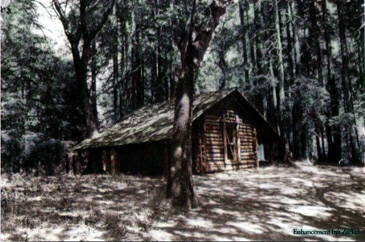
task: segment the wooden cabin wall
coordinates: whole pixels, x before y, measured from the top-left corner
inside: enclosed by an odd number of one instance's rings
[[[256,167],[258,166],[257,159],[257,151],[258,147],[257,138],[257,131],[255,125],[248,120],[243,120],[242,124],[240,126],[240,130],[241,154],[241,158],[244,165],[244,167],[249,168]]]
[[[238,169],[256,167],[257,165],[257,134],[255,124],[250,118],[250,114],[248,112],[246,115],[238,110],[233,103],[226,101],[210,110],[195,122],[193,128],[193,150],[195,155],[193,156],[195,172],[200,173],[229,170],[234,170]],[[238,158],[236,161],[230,161],[225,157],[226,147],[223,128],[225,122],[238,123],[239,142],[240,144]]]

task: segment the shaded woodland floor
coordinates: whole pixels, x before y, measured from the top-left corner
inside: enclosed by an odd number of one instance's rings
[[[175,214],[166,208],[166,201],[161,200],[163,192],[163,179],[122,175],[113,177],[105,175],[36,177],[15,175],[9,176],[3,174],[1,180],[1,207],[2,215],[0,240],[110,240],[114,239],[145,240],[252,240],[259,239],[282,240],[314,239],[319,240],[365,240],[365,168],[358,167],[344,168],[329,166],[312,166],[304,162],[297,162],[295,167],[267,167],[256,170],[227,172],[194,177],[195,188],[201,204],[200,208],[184,213]],[[338,236],[334,235],[293,235],[293,229],[313,230],[342,229],[346,228],[363,229],[360,234]]]

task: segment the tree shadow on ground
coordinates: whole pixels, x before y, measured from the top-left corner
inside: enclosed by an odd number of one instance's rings
[[[350,174],[346,173],[340,168],[321,167],[310,171],[294,168],[270,168],[256,171],[223,173],[195,179],[197,191],[201,203],[201,207],[182,216],[165,216],[160,224],[153,229],[164,231],[163,236],[169,235],[171,239],[182,240],[254,240],[261,239],[278,240],[319,239],[323,240],[346,239],[365,239],[365,231],[359,234],[337,235],[333,234],[325,235],[297,235],[293,233],[293,229],[304,230],[321,231],[335,229],[360,229],[365,228],[365,212],[362,205],[365,200],[359,201],[355,204],[347,204],[342,200],[335,201],[332,196],[326,196],[327,193],[334,194],[348,194],[347,200],[356,199],[352,193],[362,194],[364,200],[365,176],[360,173]]]
[[[365,177],[361,170],[344,170],[340,167],[302,167],[284,168],[270,167],[256,170],[228,172],[194,177],[195,186],[200,202],[200,207],[184,213],[175,213],[167,208],[164,199],[164,181],[160,178],[143,177],[122,175],[118,176],[96,175],[81,176],[15,177],[12,182],[2,188],[2,215],[2,231],[8,240],[124,240],[255,240],[260,239],[279,240],[318,239],[323,240],[346,239],[365,240],[365,233],[350,235],[294,235],[292,229],[317,230],[356,228],[365,228],[365,212],[363,208],[365,193]]]
[[[7,194],[4,198],[7,202],[2,204],[2,230],[9,240],[24,240],[29,239],[34,240],[64,240],[68,239],[81,240],[93,239],[106,240],[124,239],[128,236],[141,240],[142,229],[128,230],[128,228],[139,228],[148,227],[149,204],[152,200],[152,194],[162,183],[160,178],[125,176],[88,175],[90,176],[38,177],[22,177],[11,186],[2,187],[2,193]],[[32,234],[34,229],[38,230],[38,234]]]

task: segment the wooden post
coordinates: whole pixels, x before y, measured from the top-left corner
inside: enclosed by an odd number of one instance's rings
[[[223,134],[224,150],[224,160],[225,166],[228,160],[228,156],[227,151],[228,153],[227,146],[227,139],[226,124],[224,120],[223,121]]]
[[[203,146],[202,137],[204,134],[204,129],[203,127],[203,131],[202,135],[198,130],[198,150],[199,154],[197,155],[195,167],[196,170],[199,174],[201,171],[201,170],[203,159],[203,149],[202,144]]]
[[[241,162],[240,141],[240,121],[239,116],[240,115],[236,114],[236,129],[237,141],[236,146],[237,144],[237,155],[238,169],[239,167]]]
[[[200,157],[198,161],[199,162],[198,167],[199,167],[198,172],[202,173],[206,173],[210,167],[211,166],[208,166],[207,152],[209,152],[206,147],[206,140],[205,136],[207,131],[206,122],[203,122],[203,132],[199,131],[198,135],[199,135],[199,146],[201,156]]]
[[[107,149],[106,153],[107,159],[107,164],[106,168],[108,172],[108,174],[111,174],[111,161],[110,157],[111,159],[111,154],[109,153],[111,153],[110,149]]]
[[[112,173],[111,172],[110,166],[111,168],[110,162],[110,158],[111,158],[109,149],[104,149],[106,150],[102,151],[102,158],[103,168],[103,172],[108,174]]]
[[[77,169],[79,164],[80,164],[82,158],[81,153],[80,149],[79,151],[78,149],[75,155],[76,156],[72,156],[72,167],[74,175],[76,175],[78,171],[78,169]]]
[[[120,166],[119,161],[120,163],[117,150],[113,149],[111,149],[110,154],[111,171],[111,174],[114,175],[118,173],[119,173]]]
[[[256,129],[257,128],[253,127],[253,132],[255,135],[254,134],[255,141],[256,157],[256,161],[257,165],[256,163],[256,168],[259,168],[259,161],[258,157],[259,159],[258,153],[259,151],[258,146],[258,142],[257,133],[256,131],[255,133]]]
[[[93,174],[97,173],[97,151],[96,149],[92,149],[89,154],[89,159],[91,160],[89,160],[91,163],[91,173],[93,173]]]
[[[237,169],[239,169],[240,161],[240,143],[239,126],[239,118],[238,114],[235,114],[235,121],[236,125],[235,129],[236,127],[235,133],[236,131],[235,144],[236,148],[235,151],[236,155],[235,153],[235,159],[237,163]]]
[[[166,141],[164,143],[164,148],[163,165],[163,174],[167,181],[168,178],[169,166],[169,143],[170,142]]]

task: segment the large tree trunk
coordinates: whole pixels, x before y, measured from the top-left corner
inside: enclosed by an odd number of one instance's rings
[[[97,118],[93,109],[93,103],[91,97],[91,92],[87,86],[87,64],[83,61],[74,61],[74,67],[76,75],[76,81],[80,91],[80,96],[78,100],[78,105],[80,109],[84,111],[84,117],[86,128],[84,132],[85,137],[92,135],[93,131],[98,129],[97,120]]]
[[[92,115],[91,119],[92,123],[92,130],[99,130],[99,121],[97,115],[98,115],[97,106],[97,91],[96,89],[97,65],[95,57],[97,56],[93,56],[91,63],[91,83],[89,91],[89,97]],[[92,44],[92,53],[96,53],[96,41],[94,40]]]
[[[133,15],[133,20],[135,27],[135,34],[133,38],[132,49],[132,68],[131,72],[132,81],[131,79],[132,89],[131,87],[132,109],[139,108],[144,105],[144,90],[143,69],[144,67],[141,58],[141,54],[143,47],[140,40],[142,33],[141,27],[142,28],[139,17],[140,14],[138,10],[134,10]]]
[[[326,88],[330,95],[330,109],[328,112],[328,119],[335,116],[339,115],[339,102],[338,98],[339,94],[336,85],[334,77],[332,75],[332,50],[330,40],[331,42],[330,34],[328,30],[328,21],[327,0],[322,0],[321,4],[322,12],[322,24],[324,27],[324,36],[325,44],[326,52],[325,50],[326,56],[326,80],[327,78]],[[327,122],[326,127],[326,132],[328,143],[328,160],[334,161],[338,161],[341,156],[341,136],[340,127],[336,126],[330,126]]]
[[[279,66],[279,89],[277,97],[278,97],[278,104],[277,102],[278,107],[277,108],[279,112],[280,117],[281,106],[283,105],[281,105],[284,101],[285,92],[284,87],[285,80],[284,69],[283,53],[282,36],[281,31],[280,16],[280,12],[278,4],[278,0],[274,0],[275,14],[275,19],[276,37],[278,54]],[[280,120],[280,118],[279,116],[279,120]]]
[[[118,3],[118,9],[119,31],[120,45],[119,49],[121,54],[119,66],[120,78],[118,85],[119,92],[118,115],[119,119],[124,115],[125,107],[128,107],[127,99],[128,91],[128,82],[127,78],[128,64],[128,55],[129,45],[127,31],[127,21],[129,14],[130,16],[129,10],[126,4],[125,0]]]
[[[239,8],[240,22],[242,34],[241,38],[242,42],[243,63],[245,81],[247,85],[249,81],[250,82],[250,89],[252,86],[252,84],[250,80],[249,80],[249,76],[247,48],[247,24],[245,21],[245,11],[246,13],[247,4],[245,0],[241,0],[239,3]]]
[[[194,1],[191,16],[189,30],[176,38],[175,42],[178,46],[181,58],[181,67],[178,76],[178,82],[176,90],[175,111],[173,135],[171,145],[171,158],[169,168],[167,186],[167,197],[172,200],[172,205],[176,207],[182,207],[188,209],[198,205],[193,188],[192,179],[192,144],[191,140],[192,110],[194,83],[195,78],[202,60],[212,38],[213,33],[217,26],[221,17],[225,12],[227,5],[232,1],[213,1],[209,7],[209,11],[206,10],[208,22],[204,23],[204,28],[200,27],[203,25],[195,25],[195,19],[196,1]]]
[[[292,84],[294,77],[295,70],[294,69],[294,64],[295,60],[293,56],[293,34],[294,36],[292,25],[293,27],[293,18],[290,4],[292,3],[288,2],[287,3],[287,9],[286,13],[287,13],[286,19],[286,23],[287,43],[287,55],[288,63],[289,75],[290,77],[288,81],[288,89],[289,87],[288,93],[290,96],[290,88]]]
[[[90,8],[91,2],[83,0],[79,0],[79,2],[71,7],[72,11],[67,11],[62,7],[65,6],[58,1],[60,0],[53,0],[53,6],[64,28],[64,31],[71,46],[71,50],[73,57],[75,73],[75,78],[80,92],[80,96],[77,100],[78,104],[76,108],[83,110],[86,128],[85,137],[91,135],[93,131],[98,129],[98,123],[96,105],[95,80],[92,80],[92,84],[90,89],[88,89],[87,82],[87,72],[89,62],[96,51],[96,49],[92,48],[92,44],[95,40],[96,36],[100,31],[106,22],[113,8],[115,0],[110,1],[106,9],[102,14],[98,13],[98,21],[93,22],[92,26],[89,26],[86,20],[89,18],[95,17],[95,8]],[[74,28],[70,27],[75,19],[80,23]]]
[[[254,48],[252,49],[252,53],[254,53],[252,56],[255,61],[254,62],[255,70],[255,74],[256,76],[264,74],[263,73],[262,60],[263,54],[262,47],[262,43],[263,35],[261,30],[264,24],[263,22],[262,5],[262,4],[259,0],[258,2],[254,1],[253,4],[253,16],[255,25],[254,26],[254,31],[256,31],[255,37],[253,42],[254,44]],[[256,106],[260,112],[265,113],[264,107],[264,103],[265,95],[259,93],[255,95],[255,102]],[[257,78],[255,85],[261,85],[262,79],[263,78]]]
[[[119,72],[118,43],[119,34],[118,31],[119,27],[118,22],[119,6],[117,3],[114,7],[113,13],[115,21],[115,28],[113,34],[113,63],[113,121],[116,122],[119,118],[119,111],[118,102],[119,94],[118,96],[119,86]]]
[[[365,0],[363,2],[363,14],[362,31],[362,44],[361,42],[362,48],[362,68],[360,69],[364,70],[361,72],[361,78],[359,79],[360,85],[362,90],[365,91]],[[365,116],[363,119],[363,124],[365,127]],[[362,99],[365,103],[365,96],[364,94]],[[365,158],[365,154],[364,156],[363,154],[364,160]],[[364,161],[363,159],[363,161],[365,165],[365,160]]]
[[[178,85],[176,91],[176,93],[174,127],[174,133],[171,144],[172,152],[172,159],[170,162],[170,169],[167,187],[167,196],[172,198],[175,206],[189,208],[197,206],[197,201],[194,192],[192,182],[192,158],[191,149],[192,151],[191,142],[192,108],[193,97],[194,77],[194,68],[188,63],[183,63],[184,66],[178,80]],[[190,60],[191,58],[191,53],[188,53]]]
[[[344,110],[347,113],[353,113],[353,106],[352,90],[351,83],[348,77],[349,70],[348,69],[349,62],[348,57],[348,47],[346,33],[346,29],[344,17],[344,13],[345,7],[343,2],[339,0],[336,0],[339,25],[340,48],[341,58],[342,59],[341,80],[343,96]],[[342,155],[346,157],[345,158],[349,157],[353,160],[357,160],[357,154],[356,143],[355,139],[353,135],[353,128],[356,128],[355,121],[352,117],[350,122],[344,125],[346,130],[345,134],[347,149],[343,151],[347,153]]]

